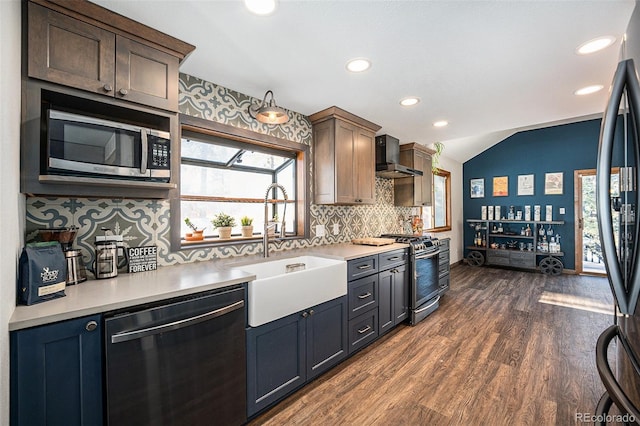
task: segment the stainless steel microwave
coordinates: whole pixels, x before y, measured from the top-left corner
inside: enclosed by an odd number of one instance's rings
[[[51,109],[48,109],[45,165],[45,173],[107,178],[143,180],[158,182],[170,182],[171,149],[170,136],[168,132]]]

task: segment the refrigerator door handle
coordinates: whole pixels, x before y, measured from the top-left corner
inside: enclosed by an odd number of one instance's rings
[[[603,255],[607,266],[608,278],[620,312],[624,314],[632,314],[631,309],[636,305],[640,291],[640,280],[635,259],[639,228],[637,226],[635,231],[633,252],[630,257],[632,264],[629,278],[623,276],[623,271],[618,258],[615,243],[611,210],[611,188],[610,177],[615,133],[619,107],[626,87],[631,112],[635,115],[640,111],[640,89],[633,61],[629,59],[619,63],[612,84],[611,91],[602,122],[599,141],[596,178],[597,182],[596,201],[598,223]],[[638,157],[639,148],[637,139],[634,144],[635,158]],[[636,167],[636,182],[640,181],[640,167]],[[640,123],[639,117],[631,116],[633,124]]]
[[[616,325],[612,325],[605,330],[598,338],[596,348],[596,363],[599,374],[608,394],[609,398],[615,403],[618,408],[635,417],[635,419],[640,419],[640,411],[627,396],[617,381],[609,365],[607,355],[607,351],[609,344],[614,337],[619,336],[619,327]]]

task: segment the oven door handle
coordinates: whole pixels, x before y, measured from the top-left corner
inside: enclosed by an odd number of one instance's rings
[[[420,313],[430,308],[439,302],[440,296],[437,296],[434,301],[427,306],[414,311],[415,315],[416,314]]]
[[[418,255],[415,256],[415,260],[426,259],[432,258],[433,257],[439,254],[440,252],[441,251],[437,250],[436,251],[424,254]]]

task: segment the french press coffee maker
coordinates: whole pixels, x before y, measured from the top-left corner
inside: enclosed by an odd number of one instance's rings
[[[95,241],[95,250],[94,273],[96,279],[112,278],[118,275],[118,267],[117,244],[113,241],[103,241]],[[103,228],[104,232],[108,230]]]

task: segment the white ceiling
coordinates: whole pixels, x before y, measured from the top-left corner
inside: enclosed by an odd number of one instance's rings
[[[634,0],[554,1],[478,1],[474,0],[446,1],[303,1],[281,0],[275,13],[266,17],[253,16],[245,8],[242,1],[188,0],[94,0],[94,2],[194,45],[196,49],[181,66],[181,71],[261,99],[267,89],[273,90],[278,105],[307,115],[335,105],[382,126],[380,133],[398,137],[402,143],[416,142],[428,145],[440,140],[446,146],[443,155],[464,162],[518,130],[592,117],[604,109],[608,90],[579,98],[572,93],[577,89],[592,84],[601,84],[608,88],[618,59],[620,43],[635,4]],[[581,43],[603,35],[612,35],[618,38],[614,46],[589,56],[579,56],[574,51]],[[370,70],[360,75],[345,71],[346,61],[355,57],[367,57],[374,63]],[[410,95],[421,97],[422,102],[411,108],[399,106],[400,99]],[[449,127],[433,128],[432,122],[443,119],[449,121]]]

